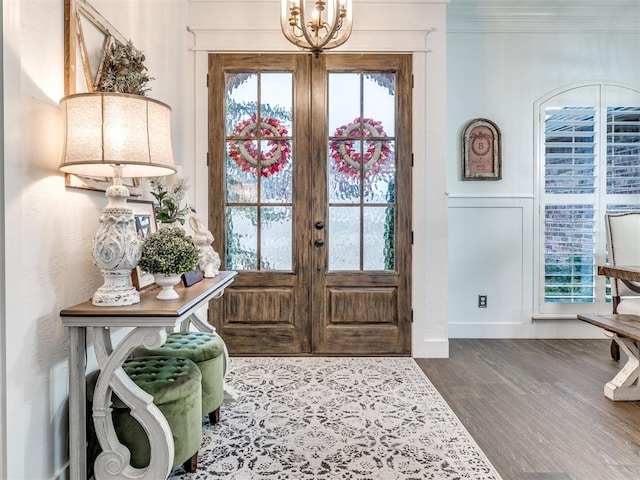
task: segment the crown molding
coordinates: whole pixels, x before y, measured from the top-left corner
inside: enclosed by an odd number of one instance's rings
[[[452,33],[583,33],[587,30],[591,33],[627,33],[638,34],[640,22],[640,3],[636,0],[565,0],[561,2],[546,0],[453,0],[447,9],[447,32]]]

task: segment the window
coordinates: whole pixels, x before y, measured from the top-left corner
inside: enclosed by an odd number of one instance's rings
[[[600,84],[575,87],[554,94],[538,104],[540,141],[539,158],[539,217],[537,221],[539,234],[537,258],[538,274],[536,313],[541,314],[570,314],[586,311],[610,311],[608,283],[597,275],[597,265],[606,262],[606,240],[604,226],[604,213],[640,210],[640,92],[622,87]]]

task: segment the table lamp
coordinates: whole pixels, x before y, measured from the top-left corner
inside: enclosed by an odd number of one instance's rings
[[[136,231],[133,211],[128,205],[129,190],[122,182],[122,177],[146,177],[167,175],[175,173],[171,141],[170,120],[171,108],[165,104],[144,96],[116,93],[94,92],[66,96],[59,102],[64,113],[65,133],[63,154],[60,170],[67,173],[93,177],[113,177],[113,184],[106,189],[108,204],[102,211],[99,221],[99,228],[94,238],[92,252],[95,264],[99,267],[104,278],[104,284],[93,294],[92,303],[97,306],[124,306],[140,302],[139,293],[131,283],[131,271],[139,263],[142,240]]]

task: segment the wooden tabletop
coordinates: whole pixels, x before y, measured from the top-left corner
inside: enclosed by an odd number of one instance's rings
[[[624,266],[602,265],[598,267],[598,274],[629,281],[640,282],[640,266]]]
[[[65,309],[59,312],[64,324],[67,317],[179,317],[208,296],[214,295],[230,284],[237,272],[233,271],[222,271],[214,278],[205,278],[201,281],[189,287],[184,287],[181,283],[173,289],[179,294],[179,299],[171,300],[156,300],[160,286],[140,294],[140,303],[126,306],[94,306],[90,300]]]
[[[578,314],[576,318],[619,335],[625,337],[640,341],[640,317],[636,315],[620,314],[599,315],[593,314]]]

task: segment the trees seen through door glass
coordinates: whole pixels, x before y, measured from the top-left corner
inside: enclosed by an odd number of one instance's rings
[[[329,73],[328,82],[329,97],[328,108],[328,153],[327,157],[329,218],[329,256],[328,263],[330,271],[343,270],[394,270],[395,216],[395,74],[386,72]]]
[[[395,74],[387,72],[329,72],[328,77],[328,129],[327,136],[328,266],[329,271],[394,270],[396,208],[395,203]],[[225,73],[226,143],[226,219],[227,223],[226,268],[232,270],[292,270],[293,246],[293,177],[295,136],[293,130],[293,78],[290,72]]]
[[[293,95],[292,74],[288,72],[270,72],[250,73],[245,72],[225,74],[226,150],[225,174],[226,182],[226,215],[227,225],[226,268],[232,270],[292,270],[292,224],[293,212],[292,193],[293,185],[292,176],[293,166],[292,149]]]

